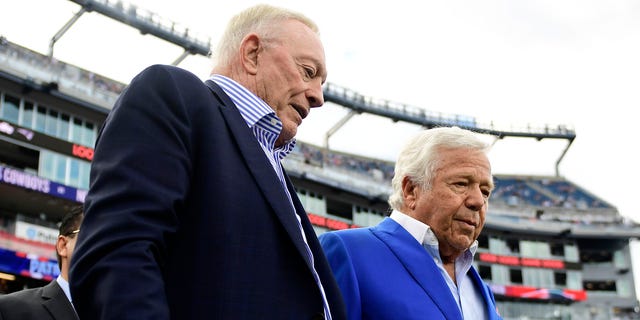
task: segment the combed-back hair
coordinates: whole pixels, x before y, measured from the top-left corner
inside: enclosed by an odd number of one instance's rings
[[[226,29],[219,42],[216,51],[211,55],[216,58],[218,65],[228,66],[231,62],[232,57],[236,54],[244,37],[251,33],[256,33],[264,39],[273,39],[278,37],[275,33],[279,30],[278,22],[289,20],[296,20],[304,24],[317,34],[319,34],[319,28],[311,19],[300,13],[287,9],[265,4],[261,4],[249,8],[239,13],[232,18],[227,25]]]

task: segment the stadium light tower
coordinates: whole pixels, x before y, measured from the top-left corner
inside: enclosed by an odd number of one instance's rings
[[[49,56],[53,58],[53,48],[55,44],[64,34],[80,17],[85,12],[95,11],[108,17],[137,29],[143,34],[149,34],[181,47],[185,50],[172,64],[177,65],[190,54],[199,54],[205,56],[210,56],[211,39],[202,40],[186,27],[183,27],[172,21],[162,18],[156,14],[140,8],[134,5],[124,3],[119,0],[69,0],[81,6],[80,10],[52,37],[49,48]]]

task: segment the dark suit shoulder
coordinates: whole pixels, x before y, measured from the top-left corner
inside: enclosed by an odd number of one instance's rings
[[[2,296],[0,296],[0,320],[44,320],[48,319],[63,320],[72,320],[77,319],[73,307],[67,298],[62,289],[54,279],[48,284],[42,287],[26,289]]]
[[[31,310],[42,309],[40,296],[41,296],[44,288],[40,287],[39,288],[23,289],[23,290],[0,296],[0,320],[14,320],[22,319],[20,320],[36,319],[31,314]]]
[[[168,65],[156,64],[150,66],[146,68],[135,77],[131,82],[134,82],[141,78],[147,81],[151,81],[161,79],[164,77],[174,78],[176,81],[181,82],[187,81],[190,82],[199,82],[202,86],[203,81],[199,79],[196,75],[189,71],[185,69],[179,67]]]
[[[27,304],[31,303],[41,296],[43,291],[43,287],[25,289],[8,294],[2,295],[0,297],[0,309],[5,308],[6,304],[10,304],[13,306],[14,303],[19,304]]]

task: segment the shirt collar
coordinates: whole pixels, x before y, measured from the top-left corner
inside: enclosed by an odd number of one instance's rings
[[[405,230],[411,234],[413,238],[426,248],[432,256],[440,258],[439,253],[439,245],[438,240],[430,227],[422,222],[399,211],[394,209],[389,217],[402,226]],[[476,239],[469,249],[464,252],[458,259],[468,260],[470,258],[472,259],[478,247],[478,243]]]
[[[275,112],[266,102],[239,83],[232,79],[218,74],[214,74],[209,78],[220,86],[231,99],[238,109],[248,126],[253,129],[258,139],[268,147],[271,151],[276,153],[277,157],[281,160],[293,150],[296,143],[295,138],[289,141],[279,148],[274,147],[275,142],[282,129],[282,122],[277,116]]]
[[[62,289],[69,301],[72,301],[70,291],[69,285],[68,281],[64,279],[61,275],[59,275],[56,280],[59,285]]]

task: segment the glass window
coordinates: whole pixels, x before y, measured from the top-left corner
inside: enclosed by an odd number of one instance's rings
[[[80,173],[79,175],[80,183],[76,186],[85,189],[89,188],[91,163],[89,162],[84,161],[80,161]]]
[[[540,287],[545,288],[549,288],[553,286],[553,272],[552,270],[536,268],[523,268],[522,270],[523,284],[529,286]]]
[[[613,255],[613,260],[614,266],[618,269],[629,269],[630,267],[630,263],[626,257],[626,256],[623,250],[616,250]]]
[[[48,112],[45,122],[45,128],[44,133],[51,136],[56,136],[57,132],[58,116],[58,112],[49,109]]]
[[[565,260],[571,262],[579,262],[579,255],[577,246],[574,244],[565,244],[564,253],[565,251]]]
[[[522,256],[525,257],[537,257],[536,252],[535,242],[523,240],[522,242],[521,240]]]
[[[40,159],[39,175],[47,179],[54,179],[55,175],[55,161],[56,161],[54,153],[43,149],[40,153]]]
[[[25,100],[23,107],[22,117],[21,117],[19,125],[20,125],[27,128],[32,128],[33,124],[33,119],[34,107],[33,103],[26,101]]]
[[[59,154],[50,151],[44,150],[40,152],[40,166],[38,175],[44,178],[77,188],[84,189],[88,189],[89,183],[90,168],[91,166],[90,162],[85,161]]]
[[[74,118],[71,133],[71,142],[74,142],[78,144],[82,144],[82,140],[83,130],[82,120],[77,118]]]
[[[505,284],[510,284],[509,279],[509,269],[507,266],[501,265],[497,265],[493,264],[495,265],[491,265],[491,275],[492,283],[496,284],[507,285]]]
[[[507,254],[508,252],[505,241],[501,239],[497,238],[489,238],[489,248],[490,252],[497,254]]]
[[[537,257],[545,259],[549,259],[552,257],[551,253],[551,249],[549,244],[550,243],[541,241],[537,241],[536,244],[536,249]]]
[[[617,290],[618,295],[622,297],[628,298],[632,297],[632,290],[633,288],[631,283],[632,282],[627,279],[618,279],[616,284]]]
[[[35,122],[35,126],[33,129],[40,132],[45,132],[46,116],[46,108],[39,106],[38,105],[37,110]]]
[[[86,146],[93,146],[95,142],[95,131],[93,123],[87,122],[85,122],[84,130],[82,140],[82,144]]]
[[[549,244],[545,242],[535,241],[527,241],[523,240],[520,244],[521,251],[523,257],[542,258],[551,258],[550,248]]]
[[[67,168],[68,175],[65,184],[71,186],[82,189],[88,189],[89,183],[90,163],[82,160],[68,157],[64,157],[66,158],[66,163],[68,164]]]
[[[11,95],[5,94],[4,97],[3,102],[0,108],[0,118],[6,120],[15,124],[18,124],[19,112],[20,99]]]
[[[56,135],[56,137],[66,140],[69,140],[70,117],[69,115],[62,113],[59,120],[58,125],[58,129]]]
[[[567,283],[566,285],[568,289],[575,290],[581,290],[583,289],[582,282],[582,273],[579,271],[567,271],[566,274],[567,279]]]
[[[56,158],[56,162],[55,166],[56,168],[55,181],[65,184],[68,184],[66,173],[68,172],[67,167],[68,157],[57,154],[55,158]]]
[[[69,168],[69,185],[74,186],[79,186],[80,184],[80,160],[76,159],[70,159]]]

